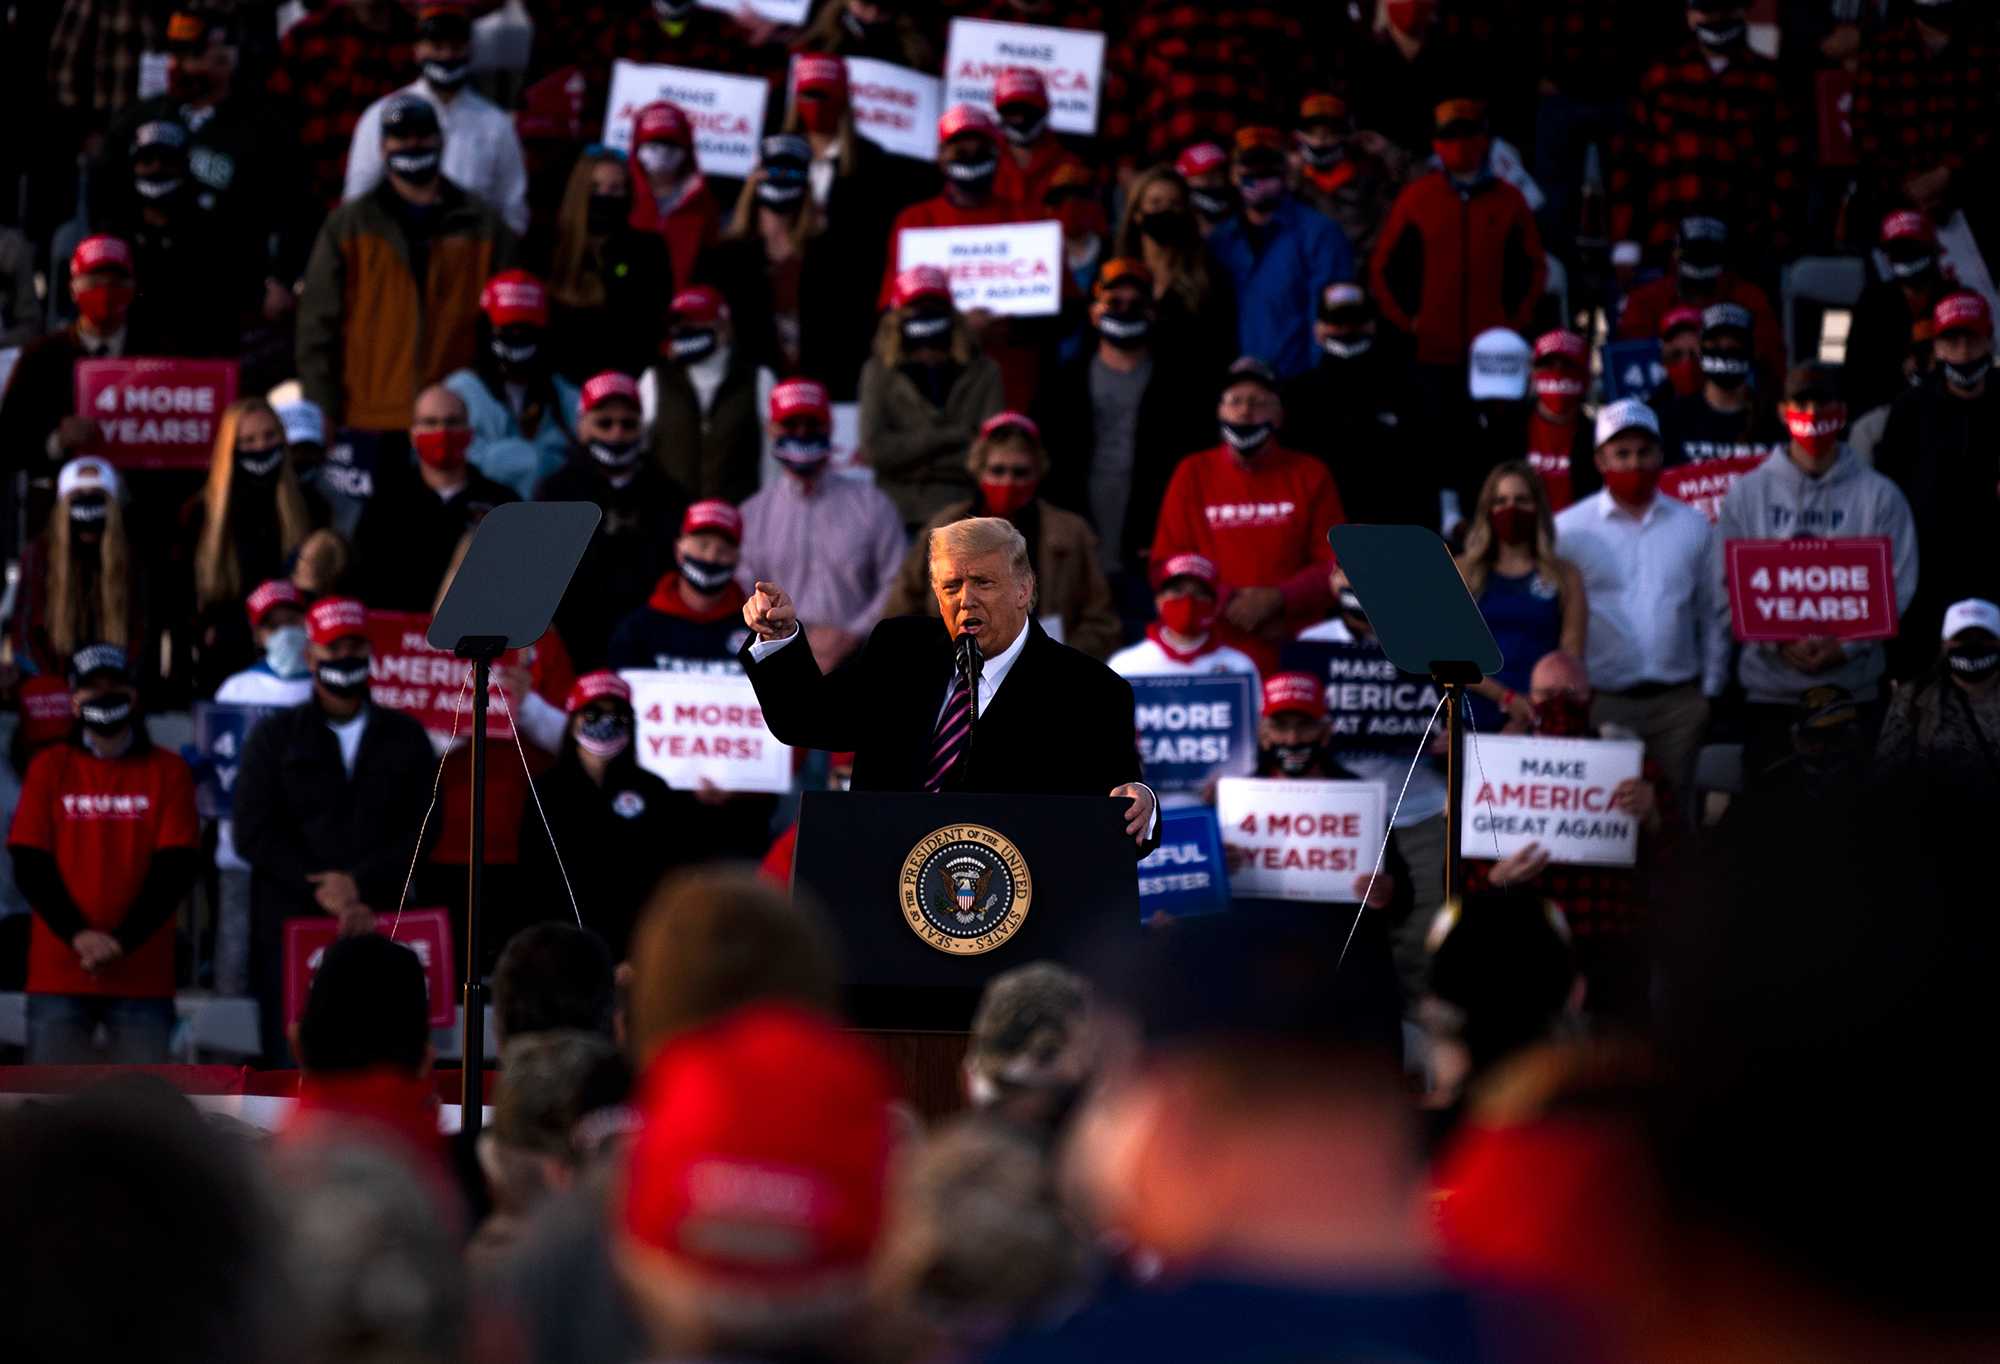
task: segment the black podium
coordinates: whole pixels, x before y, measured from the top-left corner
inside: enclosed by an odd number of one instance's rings
[[[962,1031],[969,1026],[979,993],[993,975],[1038,959],[1075,963],[1126,933],[1136,942],[1141,934],[1133,842],[1124,831],[1125,801],[1100,797],[949,794],[808,792],[803,796],[793,880],[824,906],[839,938],[850,1018],[863,1028]]]

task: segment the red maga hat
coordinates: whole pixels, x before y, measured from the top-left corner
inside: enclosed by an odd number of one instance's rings
[[[129,275],[133,270],[133,258],[130,246],[121,238],[106,234],[89,236],[78,244],[71,255],[69,266],[72,277],[110,269],[120,270]]]
[[[358,635],[365,636],[367,619],[366,609],[362,602],[354,598],[335,596],[322,598],[311,607],[306,616],[309,641],[316,645],[329,645],[340,639]]]
[[[934,266],[914,266],[895,275],[892,291],[892,305],[897,308],[905,307],[924,297],[937,297],[949,301],[952,297],[949,278],[944,271]]]
[[[740,545],[743,529],[743,519],[737,508],[726,501],[718,499],[705,499],[694,503],[686,510],[681,526],[681,534],[685,535],[706,532],[722,533]]]
[[[657,101],[641,108],[635,118],[632,141],[635,146],[641,143],[662,141],[671,142],[686,147],[693,147],[692,125],[684,111],[671,102]]]
[[[1269,716],[1288,711],[1319,717],[1326,713],[1325,684],[1311,674],[1302,672],[1281,672],[1266,678],[1263,684],[1262,715]]]
[[[605,371],[586,381],[580,393],[579,415],[588,413],[604,402],[613,399],[623,399],[637,406],[642,406],[638,386],[630,376],[620,371]]]
[[[823,385],[809,378],[794,378],[777,384],[772,391],[769,402],[770,421],[781,422],[802,415],[813,416],[830,423],[831,417],[830,399]]]
[[[1038,442],[1042,439],[1039,425],[1026,414],[1011,410],[1004,410],[986,418],[979,428],[980,439],[989,438],[997,432],[1008,429],[1017,429],[1023,431]]]
[[[997,144],[1001,139],[1001,133],[993,118],[984,110],[973,105],[959,104],[948,109],[941,117],[938,124],[938,141],[941,146],[962,135],[970,133],[980,135]]]
[[[1212,589],[1219,587],[1220,579],[1219,572],[1215,564],[1205,556],[1190,552],[1171,556],[1155,568],[1153,575],[1154,587],[1158,589],[1175,578],[1192,577],[1207,584]]]
[[[1224,170],[1228,163],[1228,155],[1221,146],[1212,142],[1202,142],[1186,148],[1175,161],[1175,169],[1184,178],[1191,179],[1195,177]]]
[[[849,79],[845,61],[841,57],[827,54],[798,54],[793,60],[791,71],[792,88],[796,91],[835,91],[844,92],[848,89]]]
[[[1049,108],[1049,99],[1045,81],[1038,71],[1028,68],[1010,68],[1002,71],[996,79],[994,90],[994,103],[997,109],[1019,103],[1032,104],[1044,109]]]
[[[509,270],[490,279],[480,294],[480,307],[494,328],[523,324],[546,327],[548,319],[547,294],[541,279],[524,270]]]
[[[260,626],[271,611],[281,606],[304,607],[304,596],[289,580],[280,578],[266,581],[249,594],[246,600],[246,612],[252,628]]]
[[[1972,331],[1988,336],[1992,335],[1993,327],[1990,307],[1982,295],[1968,290],[1962,290],[1942,298],[1935,307],[1932,318],[1936,335],[1941,336],[1953,331]]]
[[[1581,368],[1589,368],[1589,345],[1581,336],[1565,329],[1548,332],[1539,337],[1533,346],[1533,360],[1537,363],[1551,357],[1561,358]]]
[[[676,321],[693,325],[714,325],[727,311],[725,300],[715,288],[705,285],[694,285],[679,291],[671,298],[670,311]]]
[[[611,697],[630,705],[632,697],[631,687],[616,673],[609,670],[599,670],[585,674],[577,679],[567,694],[564,705],[565,714],[572,714],[595,700]]]

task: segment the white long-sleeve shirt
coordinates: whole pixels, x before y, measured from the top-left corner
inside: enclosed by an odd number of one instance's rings
[[[1645,684],[1677,685],[1699,680],[1706,695],[1717,696],[1726,684],[1731,642],[1727,629],[1718,625],[1713,559],[1714,532],[1705,515],[1687,504],[1657,493],[1640,516],[1622,509],[1607,489],[1563,511],[1556,519],[1556,551],[1579,568],[1590,613],[1586,664],[1594,690],[1617,693]]]
[[[353,200],[375,188],[384,174],[381,131],[382,113],[388,102],[414,93],[435,107],[443,135],[442,175],[488,202],[516,234],[524,232],[528,224],[527,176],[522,148],[512,117],[469,87],[461,88],[449,102],[440,99],[422,79],[367,106],[356,125],[347,160],[343,200]]]

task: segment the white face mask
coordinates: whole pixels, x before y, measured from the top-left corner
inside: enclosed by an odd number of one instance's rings
[[[686,149],[676,145],[665,143],[647,143],[637,149],[635,156],[643,170],[650,176],[669,176],[678,174],[685,164],[687,155]]]
[[[306,653],[308,639],[305,627],[301,625],[288,625],[274,630],[266,640],[264,651],[265,662],[272,672],[283,678],[296,678],[307,674]]]

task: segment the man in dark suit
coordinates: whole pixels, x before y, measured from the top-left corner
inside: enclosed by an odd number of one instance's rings
[[[853,788],[863,790],[1110,795],[1128,800],[1126,829],[1144,853],[1157,841],[1157,799],[1139,780],[1131,686],[1100,663],[1051,639],[1030,614],[1036,586],[1023,537],[1009,521],[974,517],[936,529],[929,545],[931,580],[943,620],[904,616],[879,623],[858,656],[830,677],[821,673],[809,648],[799,648],[796,606],[781,586],[762,581],[744,609],[744,620],[757,637],[740,654],[773,734],[787,744],[854,753]]]

